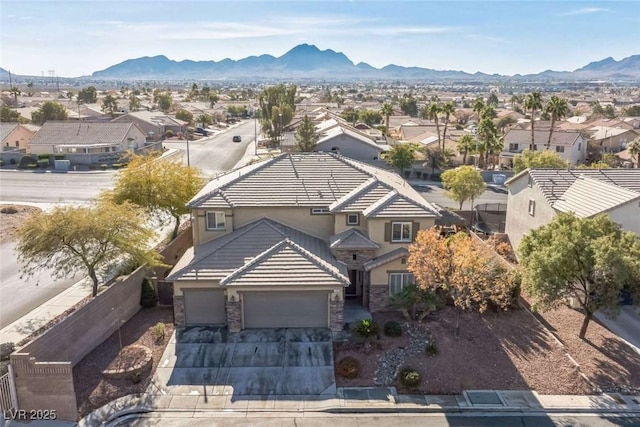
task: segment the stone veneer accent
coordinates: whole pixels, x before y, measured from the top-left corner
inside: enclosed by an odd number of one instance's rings
[[[389,304],[389,289],[388,285],[370,285],[369,290],[369,309],[372,313],[374,312],[381,311],[390,310],[391,308]]]
[[[184,325],[185,321],[184,304],[184,296],[175,296],[175,294],[173,298],[174,316],[174,323],[180,326]]]
[[[343,330],[344,324],[344,301],[331,299],[330,304],[330,329],[335,332],[339,332]]]
[[[334,253],[336,259],[346,264],[348,269],[359,270],[364,270],[363,265],[368,261],[375,257],[374,256],[375,250],[370,249],[368,250],[335,250]],[[353,254],[356,254],[356,261],[353,260]]]
[[[226,306],[226,313],[227,327],[229,332],[237,332],[241,331],[242,327],[242,320],[241,303],[240,299],[236,297],[234,301],[230,301],[227,297]]]

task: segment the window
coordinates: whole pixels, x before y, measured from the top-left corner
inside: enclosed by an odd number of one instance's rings
[[[534,216],[535,216],[535,201],[533,200],[529,200],[528,211],[529,215]]]
[[[225,213],[220,211],[214,211],[212,212],[206,212],[206,230],[225,230]]]
[[[556,146],[556,152],[559,153],[564,153],[565,149],[565,147],[563,146]]]
[[[347,225],[358,225],[359,223],[359,215],[357,214],[348,214],[347,217]]]
[[[519,147],[518,143],[510,143],[509,146],[509,151],[518,151]]]
[[[413,274],[409,273],[389,273],[389,291],[390,295],[395,294],[403,290],[405,287],[414,285],[414,279]]]
[[[412,242],[412,222],[393,222],[392,225],[392,229],[391,242]]]
[[[312,208],[311,210],[311,214],[314,215],[318,215],[329,214],[330,212],[328,208]]]
[[[581,143],[579,143],[578,147],[578,151],[581,151]]]

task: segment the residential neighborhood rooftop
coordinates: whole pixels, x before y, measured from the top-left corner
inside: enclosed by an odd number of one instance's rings
[[[130,129],[136,125],[132,123],[118,122],[69,122],[47,121],[35,135],[31,141],[31,145],[46,144],[51,144],[53,140],[56,145],[80,145],[119,144],[125,139]]]
[[[569,146],[574,144],[580,136],[580,131],[564,130],[555,130],[553,133],[551,143],[553,145],[562,145]],[[504,137],[504,144],[519,143],[524,143],[531,144],[531,129],[514,129],[510,129]],[[549,133],[549,128],[536,128],[534,131],[534,144],[540,147],[548,143]]]

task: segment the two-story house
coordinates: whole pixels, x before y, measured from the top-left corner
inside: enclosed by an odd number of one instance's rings
[[[523,237],[532,230],[551,222],[559,212],[572,212],[581,218],[591,217],[601,213],[606,213],[625,230],[640,234],[640,169],[528,169],[516,175],[506,182],[508,188],[507,211],[505,230],[513,247],[517,249]]]
[[[547,147],[549,135],[549,128],[540,128],[536,127],[534,131],[534,140],[532,145],[531,129],[511,129],[505,134],[503,150],[500,154],[499,159],[501,165],[509,167],[513,166],[513,159],[519,155],[525,150],[542,152],[548,149],[557,153],[560,157],[566,161],[568,166],[573,167],[584,162],[587,154],[587,142],[578,130],[564,130],[556,129],[553,133],[550,146]]]
[[[264,327],[328,327],[337,331],[342,330],[345,297],[375,312],[387,308],[390,295],[413,283],[413,277],[407,270],[408,247],[419,231],[432,227],[439,213],[402,179],[394,173],[332,153],[285,154],[229,172],[209,182],[188,204],[191,209],[194,246],[182,257],[166,280],[173,282],[175,319],[178,324],[226,324],[230,331]]]

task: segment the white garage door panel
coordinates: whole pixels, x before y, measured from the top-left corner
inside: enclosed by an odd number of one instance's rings
[[[306,327],[328,327],[328,292],[312,292],[249,292],[243,293],[244,328]]]
[[[206,324],[222,324],[226,323],[225,308],[225,298],[223,290],[211,289],[183,289],[185,309],[185,324],[189,325]]]

